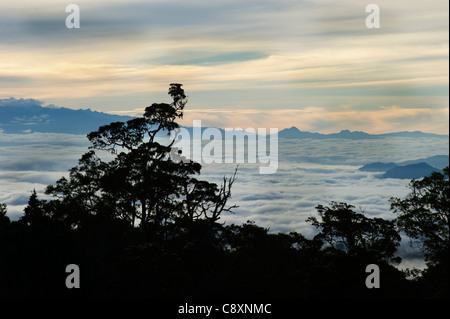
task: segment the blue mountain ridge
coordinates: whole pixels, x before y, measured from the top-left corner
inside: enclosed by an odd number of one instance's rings
[[[423,158],[396,163],[389,162],[389,163],[376,162],[367,164],[358,169],[361,171],[376,172],[380,172],[380,174],[374,175],[379,178],[391,178],[418,179],[429,175],[433,172],[438,172],[443,173],[442,169],[449,165],[449,155],[437,155],[426,158]]]
[[[11,99],[0,100],[0,132],[12,134],[31,133],[31,132],[52,133],[85,134],[97,130],[99,126],[119,121],[126,121],[133,118],[128,116],[122,116],[93,111],[90,109],[80,109],[76,110],[62,107],[44,107],[40,105],[40,102],[32,99]]]
[[[279,132],[279,138],[292,139],[327,139],[338,138],[358,140],[361,139],[379,139],[393,137],[408,137],[412,138],[435,137],[448,138],[448,135],[442,135],[431,133],[425,133],[420,131],[416,131],[412,132],[406,131],[396,132],[380,134],[370,134],[365,132],[359,131],[342,130],[338,133],[325,134],[319,133],[313,133],[305,131],[301,131],[294,126],[293,127],[285,129]]]
[[[431,166],[424,162],[406,165],[404,166],[397,166],[389,170],[380,176],[380,178],[389,178],[410,179],[418,179],[423,177],[428,176],[433,172],[443,173],[443,171],[435,168]]]
[[[87,134],[98,129],[98,127],[112,122],[125,121],[132,119],[134,117],[117,115],[94,111],[90,109],[80,109],[76,110],[62,107],[48,106],[42,106],[42,102],[32,99],[20,99],[10,98],[8,99],[0,99],[0,132],[12,134],[19,134],[36,132],[51,133]],[[391,137],[409,137],[413,138],[434,137],[448,138],[448,135],[441,135],[416,131],[414,132],[398,132],[374,135],[359,131],[342,130],[338,133],[324,134],[301,131],[294,126],[293,127],[284,129],[278,132],[278,137],[286,139],[331,139],[335,138],[350,139],[375,139]],[[185,127],[191,132],[193,127]],[[202,132],[207,128],[208,127],[202,127]],[[221,129],[222,134],[225,131]]]

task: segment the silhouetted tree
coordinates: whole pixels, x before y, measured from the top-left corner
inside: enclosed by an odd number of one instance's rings
[[[47,212],[51,215],[53,219],[62,221],[72,228],[76,228],[86,219],[88,215],[96,215],[102,212],[100,208],[109,204],[108,214],[114,216],[116,207],[101,194],[101,182],[106,173],[108,167],[107,163],[102,162],[92,150],[83,155],[79,160],[77,165],[69,170],[69,178],[63,177],[56,181],[56,185],[49,185],[46,189],[46,194],[52,195],[55,199],[46,205]]]
[[[418,243],[424,253],[427,268],[419,272],[420,276],[416,278],[425,296],[430,297],[449,298],[450,293],[449,286],[450,277],[449,272],[450,263],[449,260],[449,212],[450,208],[449,195],[449,168],[445,167],[443,173],[433,172],[429,175],[419,180],[412,179],[409,185],[411,191],[404,199],[394,198],[390,199],[391,205],[391,209],[398,214],[397,223],[398,227],[414,240]]]
[[[190,222],[200,218],[203,218],[213,223],[218,221],[222,212],[232,212],[232,209],[238,207],[237,204],[226,208],[226,204],[231,195],[231,188],[236,178],[237,169],[236,168],[234,175],[229,178],[223,177],[223,182],[219,188],[217,184],[191,178],[184,183],[183,187],[185,198],[182,202],[183,206],[183,215],[180,217],[186,217]]]
[[[400,257],[394,257],[394,254],[401,238],[396,230],[394,221],[389,221],[379,218],[370,218],[361,213],[357,213],[353,210],[354,206],[344,203],[340,203],[332,202],[330,207],[319,205],[316,208],[321,219],[321,221],[312,216],[306,220],[321,231],[314,238],[323,240],[334,248],[346,250],[350,253],[368,253],[381,260],[396,262],[400,262]]]
[[[115,122],[101,127],[87,136],[92,143],[91,150],[80,159],[78,166],[71,169],[69,179],[61,178],[55,185],[47,187],[47,194],[51,194],[62,202],[71,215],[63,217],[73,225],[80,222],[84,216],[102,214],[125,220],[133,226],[139,218],[144,241],[148,232],[160,238],[167,238],[168,225],[179,219],[192,221],[202,218],[214,223],[220,218],[220,214],[233,208],[226,205],[231,195],[231,187],[235,179],[235,174],[230,179],[225,178],[221,186],[191,177],[200,173],[201,165],[181,156],[182,160],[172,158],[173,151],[172,146],[175,140],[169,140],[165,146],[155,139],[161,134],[168,134],[179,126],[175,121],[183,116],[183,110],[187,100],[180,83],[170,84],[169,93],[173,100],[171,104],[155,103],[145,109],[143,117],[135,118],[125,122]],[[114,158],[108,162],[103,161],[94,151],[107,151]]]
[[[394,198],[390,199],[391,205],[391,209],[398,214],[397,225],[409,236],[417,241],[421,246],[425,254],[427,261],[431,264],[439,262],[444,258],[448,259],[449,249],[449,211],[450,207],[449,196],[449,168],[445,167],[444,173],[432,172],[431,175],[419,180],[414,179],[408,184],[411,191],[404,199]]]
[[[0,203],[0,228],[5,227],[6,227],[10,224],[10,220],[8,216],[6,215],[7,213],[7,205],[3,203]]]
[[[45,201],[39,200],[36,191],[33,189],[31,196],[29,198],[28,205],[24,209],[24,214],[20,217],[19,221],[27,225],[31,225],[35,223],[38,223],[48,218],[45,209]]]

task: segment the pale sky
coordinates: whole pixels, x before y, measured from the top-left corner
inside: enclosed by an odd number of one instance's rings
[[[118,114],[142,115],[144,107],[153,103],[171,102],[167,93],[170,82],[182,83],[189,98],[183,124],[191,126],[194,119],[201,119],[204,126],[233,127],[276,127],[280,129],[293,126],[313,132],[331,133],[346,129],[377,133],[418,130],[448,135],[449,125],[449,48],[448,1],[400,1],[384,0],[374,2],[317,0],[238,1],[230,0],[188,1],[90,0],[68,1],[56,0],[3,0],[0,4],[0,98],[33,98],[49,104],[78,109],[83,108]],[[66,6],[73,3],[80,7],[80,29],[66,29]],[[369,3],[376,3],[380,9],[380,29],[368,29],[365,24],[368,14],[365,10]]]

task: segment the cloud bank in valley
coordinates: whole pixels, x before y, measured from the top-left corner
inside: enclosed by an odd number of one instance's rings
[[[417,139],[407,138],[390,138],[377,140],[285,140],[279,139],[279,163],[277,173],[270,175],[259,175],[259,168],[262,164],[240,164],[233,192],[232,202],[240,206],[234,215],[224,216],[224,220],[242,222],[250,218],[275,231],[301,230],[310,232],[309,227],[303,222],[310,214],[315,212],[314,207],[319,204],[327,204],[331,201],[344,201],[364,209],[366,213],[385,217],[390,216],[388,200],[390,196],[403,196],[407,191],[406,186],[409,180],[395,179],[377,179],[375,173],[358,171],[358,168],[365,164],[378,161],[389,162],[397,162],[436,155],[448,154],[448,140],[440,138]],[[31,191],[35,188],[41,195],[46,185],[54,183],[60,177],[67,174],[68,169],[76,165],[77,161],[88,148],[89,142],[84,135],[41,133],[32,134],[0,134],[0,177],[2,181],[0,188],[0,201],[9,204],[11,217],[15,219],[20,215]],[[204,164],[202,171],[203,178],[219,182],[224,175],[231,176],[237,164]]]
[[[279,139],[279,161],[277,173],[270,175],[259,175],[259,164],[240,164],[229,203],[238,205],[233,214],[227,213],[222,216],[221,222],[241,224],[249,220],[255,221],[258,225],[269,228],[271,232],[284,232],[297,231],[308,237],[315,235],[315,229],[304,221],[310,216],[316,214],[315,207],[320,204],[327,205],[332,201],[346,202],[355,206],[357,211],[362,211],[369,216],[390,219],[396,217],[389,209],[388,199],[392,196],[403,197],[409,192],[406,179],[376,179],[376,173],[359,171],[358,168],[365,164],[378,161],[389,162],[398,162],[443,154],[448,155],[448,139],[440,138],[385,138],[387,139],[364,140],[328,139],[321,140],[303,139],[305,140]],[[47,198],[44,192],[47,185],[54,184],[61,176],[68,176],[68,171],[88,149],[89,143],[84,135],[45,133],[19,134],[0,134],[0,203],[8,204],[8,215],[13,220],[17,220],[22,214],[32,190],[35,189],[41,199]],[[221,183],[223,176],[231,176],[238,164],[203,164],[201,178],[213,182]],[[410,248],[405,240],[401,247],[402,255],[411,259],[405,267],[422,265],[416,250]]]
[[[79,157],[84,153],[88,146],[88,142],[85,136],[79,135],[47,133],[19,134],[0,134],[0,202],[8,204],[8,214],[12,220],[16,220],[23,214],[23,210],[33,189],[35,189],[41,197],[46,186],[53,183],[58,179],[64,175],[68,176],[68,169],[75,165]]]

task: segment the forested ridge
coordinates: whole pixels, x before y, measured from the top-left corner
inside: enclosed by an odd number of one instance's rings
[[[155,103],[147,107],[142,117],[108,124],[89,134],[90,149],[69,172],[69,178],[63,177],[47,187],[46,192],[52,199],[43,200],[33,191],[19,221],[9,221],[6,204],[0,204],[0,298],[7,298],[248,298],[449,298],[449,169],[409,182],[410,192],[405,198],[389,198],[396,219],[371,218],[345,202],[319,203],[307,220],[317,231],[317,236],[309,239],[297,232],[273,233],[251,221],[241,225],[222,223],[221,214],[233,212],[232,187],[239,173],[239,168],[218,185],[201,179],[201,165],[185,158],[173,146],[173,142],[163,146],[156,139],[157,133],[174,131],[179,127],[176,120],[182,118],[187,99],[181,84],[173,83],[168,90],[172,103]],[[402,260],[396,255],[402,233],[423,250],[427,265],[425,270],[401,271],[396,267]],[[70,289],[65,284],[68,274],[65,270],[72,263],[80,268],[80,287]],[[379,288],[368,288],[366,266],[376,264],[381,275]],[[110,160],[104,161],[105,153]]]

